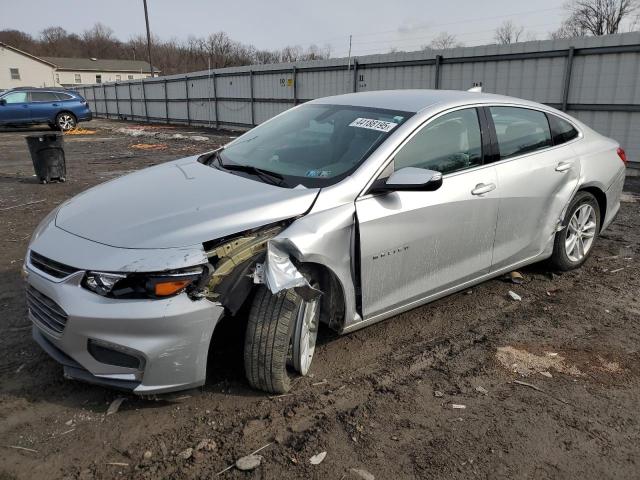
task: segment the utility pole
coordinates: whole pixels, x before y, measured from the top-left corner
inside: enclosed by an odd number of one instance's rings
[[[348,70],[350,70],[350,68],[351,62],[350,64],[351,59],[352,41],[352,35],[349,35],[349,44],[348,63]]]
[[[148,14],[147,4],[147,0],[143,0],[145,17],[146,27],[147,39],[148,61],[150,66],[151,76],[153,79],[154,75],[154,68],[152,63],[151,48],[151,39],[149,23]]]

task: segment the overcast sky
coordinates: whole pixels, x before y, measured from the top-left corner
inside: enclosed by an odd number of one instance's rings
[[[539,0],[532,2],[505,0],[451,0],[447,1],[403,0],[367,0],[274,1],[260,0],[211,1],[203,0],[148,0],[151,31],[160,37],[186,39],[189,35],[203,36],[216,31],[225,31],[234,39],[265,49],[275,49],[290,45],[331,45],[333,57],[347,56],[349,34],[353,34],[353,54],[386,53],[392,47],[407,50],[416,50],[428,43],[443,30],[452,33],[465,45],[491,44],[496,26],[509,19],[525,27],[529,38],[546,39],[549,32],[557,28],[565,14],[562,6],[565,0]],[[126,40],[132,36],[145,33],[142,0],[66,0],[62,3],[46,0],[30,0],[23,2],[0,0],[0,29],[19,29],[35,35],[46,26],[61,26],[69,31],[79,33],[99,21],[112,28],[119,39]]]

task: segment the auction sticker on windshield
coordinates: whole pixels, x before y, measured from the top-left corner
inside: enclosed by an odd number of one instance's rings
[[[374,119],[362,118],[358,118],[348,125],[353,127],[370,129],[383,132],[389,132],[398,125],[397,123],[379,120]]]

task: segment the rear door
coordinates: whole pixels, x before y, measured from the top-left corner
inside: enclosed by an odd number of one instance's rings
[[[6,102],[2,105],[0,105],[0,122],[7,124],[17,124],[28,123],[30,120],[30,114],[29,95],[27,91],[16,91],[6,94],[1,98]]]
[[[495,165],[500,193],[499,209],[492,266],[492,272],[539,255],[548,247],[553,240],[563,212],[576,190],[580,172],[580,164],[570,143],[554,142],[547,116],[544,112],[520,107],[494,106],[486,108],[487,117],[493,121],[499,154],[499,158]]]
[[[475,108],[467,108],[447,113],[432,120],[401,147],[383,176],[388,176],[393,169],[398,170],[404,167],[428,168],[444,174],[443,184],[438,190],[429,192],[400,191],[374,195],[365,195],[356,201],[356,206],[360,237],[362,302],[363,316],[367,319],[391,309],[412,303],[487,273],[490,268],[498,205],[497,177],[493,165],[483,165],[483,144],[478,113]]]
[[[43,91],[31,91],[31,119],[35,122],[53,122],[60,108],[61,103],[56,93]]]

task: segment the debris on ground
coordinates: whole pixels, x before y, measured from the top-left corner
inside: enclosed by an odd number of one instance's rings
[[[235,467],[242,471],[249,471],[253,470],[259,466],[263,460],[263,456],[255,454],[251,454],[244,457],[239,458],[235,463]]]
[[[117,413],[121,405],[126,398],[124,397],[118,397],[112,401],[107,410],[106,413],[107,416]]]
[[[189,137],[190,139],[191,140],[199,142],[204,142],[209,141],[209,138],[204,136],[200,136],[196,135],[197,136],[193,136]]]
[[[192,457],[194,449],[190,447],[182,451],[177,455],[179,459],[180,458],[186,460]]]
[[[521,301],[522,299],[522,297],[516,293],[510,290],[508,293],[509,296],[515,301]]]
[[[516,271],[512,271],[510,274],[510,279],[512,283],[516,284],[520,284],[524,283],[524,278],[522,274],[520,272]]]
[[[566,365],[564,357],[555,352],[547,352],[542,355],[537,355],[529,352],[523,349],[518,349],[511,346],[499,347],[496,352],[496,358],[503,367],[523,377],[529,376],[535,373],[547,372],[551,369],[573,376],[582,376],[583,374],[576,366],[570,365]]]
[[[317,465],[321,463],[325,458],[327,454],[327,451],[323,451],[311,457],[309,461],[313,465]]]
[[[149,450],[148,450],[144,452],[143,457],[144,460],[148,460],[152,458],[153,455],[151,451]]]
[[[375,479],[374,475],[367,471],[367,470],[355,468],[350,468],[350,472],[356,476],[364,480],[375,480]]]
[[[197,445],[195,449],[198,451],[204,450],[205,451],[214,451],[218,448],[216,442],[210,439],[202,439]]]
[[[141,143],[139,144],[135,144],[131,145],[131,148],[142,150],[164,150],[168,148],[168,144],[153,144]]]
[[[95,130],[85,129],[78,127],[77,128],[63,132],[64,135],[92,135],[97,133],[97,131]]]
[[[434,390],[434,395],[435,397],[440,398],[444,396],[444,393],[440,391],[436,390],[435,392]]]
[[[258,463],[259,464],[252,468],[256,468],[259,465],[263,458],[262,456],[256,454],[261,451],[273,444],[273,441],[261,447],[250,454],[237,460],[235,463],[230,465],[216,474],[217,477],[229,470],[233,468],[234,466],[242,470],[241,466],[238,466],[238,462],[241,462],[241,465],[248,465],[252,462],[255,462],[257,459],[249,457],[259,457]]]
[[[540,371],[542,372],[538,372],[542,375],[548,378],[553,378],[552,374],[548,371]]]
[[[454,409],[466,409],[466,405],[460,404],[453,404],[450,406]]]
[[[480,393],[484,395],[486,395],[488,394],[488,390],[481,386],[476,386],[475,390]]]

